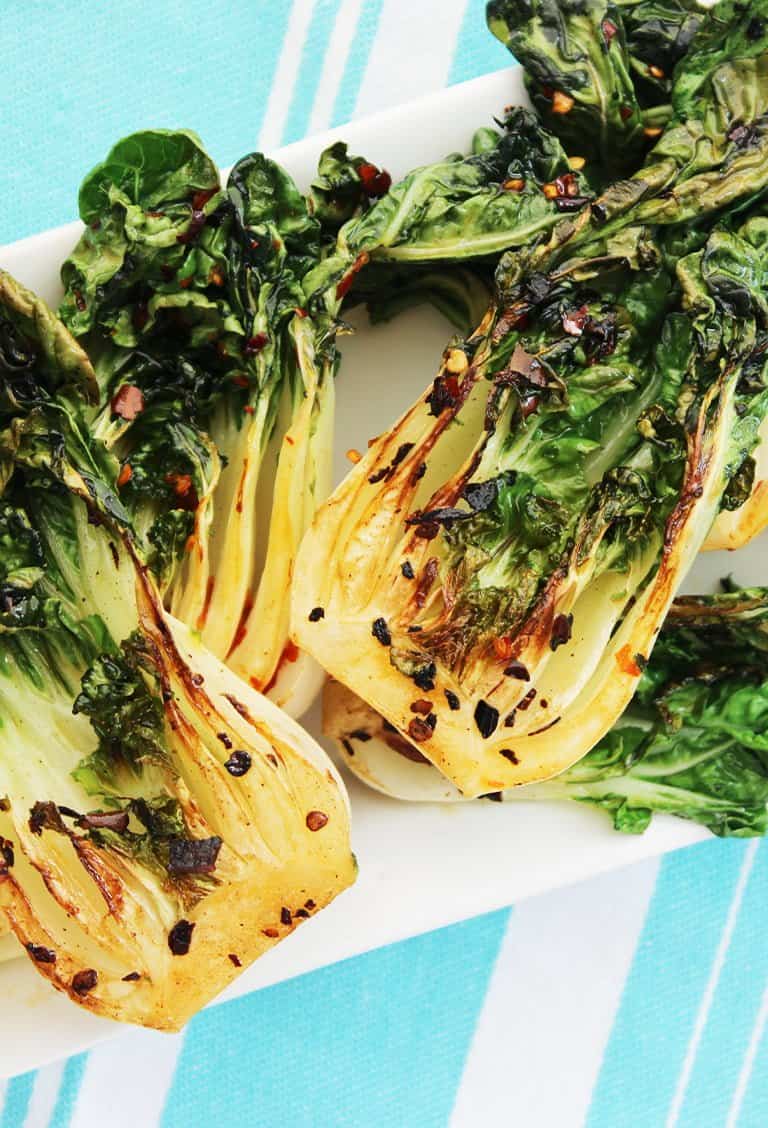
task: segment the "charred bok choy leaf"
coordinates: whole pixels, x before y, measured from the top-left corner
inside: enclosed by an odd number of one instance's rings
[[[204,644],[246,680],[295,712],[303,710],[315,689],[317,674],[289,643],[286,593],[296,548],[316,504],[329,489],[335,353],[330,320],[323,310],[307,318],[300,280],[319,252],[320,227],[285,171],[258,153],[237,162],[223,188],[214,165],[193,134],[156,131],[137,134],[120,142],[82,184],[79,207],[87,229],[61,271],[66,289],[61,316],[93,356],[100,386],[99,409],[90,421],[92,433],[120,458],[119,488],[171,611],[201,634]]]
[[[670,114],[669,98],[673,69],[687,51],[704,17],[704,9],[691,0],[651,0],[647,2],[592,0],[492,0],[487,6],[488,27],[525,68],[525,84],[542,124],[560,138],[569,153],[597,161],[605,183],[635,170],[653,138],[657,137]]]
[[[354,880],[344,788],[322,751],[294,722],[235,676],[199,643],[193,632],[164,612],[154,583],[136,555],[127,514],[113,488],[118,465],[88,434],[80,414],[95,385],[87,355],[41,302],[0,272],[0,591],[0,910],[37,969],[76,1002],[100,1015],[175,1030],[256,957]]]
[[[333,675],[375,708],[469,797],[555,775],[585,754],[607,731],[629,702],[667,608],[729,491],[739,492],[747,435],[753,394],[743,380],[765,326],[763,220],[753,216],[740,231],[714,231],[703,249],[682,258],[671,278],[663,254],[645,228],[620,231],[593,259],[573,260],[566,269],[529,278],[516,305],[492,311],[462,349],[450,349],[430,390],[370,450],[320,512],[300,551],[293,596],[296,639]]]
[[[695,821],[721,836],[763,835],[768,829],[768,589],[748,589],[721,595],[677,598],[628,708],[614,726],[582,760],[552,780],[487,795],[496,801],[570,800],[597,806],[611,815],[617,831],[642,833],[655,813],[670,813]],[[402,737],[388,730],[379,717],[337,682],[326,693],[324,716],[325,730],[336,737],[348,766],[370,785],[404,800],[458,801],[462,796],[413,746],[401,746]]]
[[[729,2],[720,3],[709,13],[675,74],[671,94],[672,118],[643,166],[629,179],[612,184],[587,208],[555,227],[549,238],[504,256],[496,273],[500,301],[514,308],[533,275],[565,269],[581,256],[595,257],[623,230],[642,224],[658,226],[670,262],[702,245],[713,222],[727,216],[736,224],[740,212],[762,201],[768,185],[768,4],[763,1],[746,6]],[[753,433],[751,488],[737,507],[731,494],[706,543],[706,548],[737,548],[768,524],[765,483],[768,476],[768,422],[764,413]],[[756,348],[748,367],[758,380],[764,379],[763,348]]]
[[[359,287],[362,298],[375,289],[377,272],[382,272],[385,286],[397,266],[401,278],[418,276],[419,269],[434,269],[437,263],[494,263],[505,249],[524,246],[553,229],[561,215],[579,208],[592,197],[588,171],[574,172],[558,140],[542,129],[529,109],[509,108],[500,124],[500,132],[488,128],[477,132],[470,155],[453,154],[438,162],[411,171],[380,198],[359,207],[339,229],[336,244],[303,283],[313,308],[322,302],[332,309],[350,293],[353,300]]]

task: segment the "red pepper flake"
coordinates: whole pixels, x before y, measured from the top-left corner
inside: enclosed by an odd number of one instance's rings
[[[306,815],[306,825],[311,832],[316,832],[325,827],[329,820],[328,815],[321,811],[313,810]]]
[[[620,648],[615,657],[616,662],[622,672],[632,677],[639,677],[642,672],[641,668],[632,652],[631,646],[628,644]]]
[[[525,179],[520,177],[515,177],[513,178],[509,178],[502,182],[501,188],[507,191],[521,192],[525,186]]]
[[[191,476],[187,474],[180,474],[176,472],[167,473],[164,479],[167,484],[171,486],[176,497],[179,508],[189,511],[194,511],[198,506],[199,502],[196,490]]]
[[[610,19],[604,19],[601,24],[601,28],[606,44],[610,44],[613,39],[618,33],[618,28]]]
[[[268,342],[268,335],[262,332],[259,332],[248,339],[245,346],[244,351],[247,356],[251,356],[261,352]]]
[[[233,953],[229,953],[228,957],[233,966],[239,969],[242,965],[241,961],[237,955]]]
[[[13,844],[10,840],[0,837],[0,876],[7,875],[9,868],[13,867],[15,861],[15,857]]]
[[[188,289],[192,286],[193,282],[193,278],[190,276],[179,280],[179,287],[182,289]]]
[[[293,663],[297,661],[300,652],[298,646],[290,639],[286,644],[283,651],[281,660]]]
[[[408,728],[408,734],[413,741],[420,743],[428,740],[432,737],[433,731],[433,726],[429,722],[418,717],[414,717],[409,723]]]
[[[555,91],[552,97],[552,112],[558,114],[568,114],[573,107],[575,103],[574,98],[562,91]]]
[[[110,406],[112,413],[127,421],[132,421],[144,410],[145,404],[143,393],[139,387],[131,384],[123,384],[112,398]]]
[[[556,178],[554,182],[558,196],[572,198],[578,197],[579,193],[578,182],[577,176],[572,171]]]
[[[536,696],[537,692],[535,688],[531,688],[520,702],[517,707],[519,710],[523,711],[527,710]]]
[[[90,830],[106,829],[118,833],[123,833],[128,829],[129,821],[129,811],[97,811],[86,814],[78,818],[77,825],[82,828]]]
[[[358,255],[350,269],[345,273],[337,285],[336,290],[336,298],[339,300],[346,296],[353,284],[355,277],[366,263],[370,260],[367,252],[363,252]]]
[[[664,70],[660,67],[655,65],[650,65],[648,69],[651,76],[659,80],[664,78],[665,74]]]
[[[224,285],[224,277],[219,267],[214,265],[209,273],[209,277],[208,278],[209,284],[221,287]]]
[[[586,305],[582,305],[576,312],[565,313],[562,318],[562,325],[565,332],[570,335],[577,336],[581,335],[589,315],[588,310]]]
[[[127,484],[131,480],[133,473],[130,463],[126,462],[122,466],[117,479],[117,487],[121,488]]]
[[[193,210],[198,211],[202,210],[207,202],[214,196],[219,189],[218,187],[205,190],[199,190],[193,195],[192,202]]]
[[[627,106],[622,106],[620,109],[620,116],[623,121],[625,121],[632,117],[634,112],[632,108]]]
[[[419,699],[411,703],[410,708],[411,712],[425,716],[431,713],[432,709],[432,702],[426,699]]]
[[[81,312],[85,310],[87,305],[86,301],[82,293],[78,290],[73,291],[75,302],[76,308]]]
[[[315,901],[313,899],[309,899],[304,903],[304,907],[310,911],[315,909],[316,905]]]
[[[510,636],[503,636],[494,638],[492,643],[495,654],[499,660],[506,661],[512,656],[512,640]]]
[[[270,927],[262,930],[263,934],[270,939],[274,939],[278,938],[280,934],[278,930]]]
[[[391,177],[389,173],[368,162],[365,162],[358,167],[357,172],[365,192],[370,197],[379,197],[385,195],[391,186]]]
[[[195,924],[184,919],[182,919],[175,924],[171,930],[168,937],[168,945],[173,955],[178,956],[186,955],[189,951]]]
[[[305,319],[308,315],[308,311],[302,307],[296,307],[294,311],[295,315],[301,319]]]
[[[86,969],[76,973],[71,982],[72,990],[79,996],[84,996],[94,989],[98,982],[98,973],[93,969]]]
[[[35,962],[46,964],[55,964],[56,960],[56,953],[48,948],[30,943],[26,943],[25,948]]]
[[[292,924],[292,914],[290,910],[286,907],[282,907],[281,910],[280,919],[282,924],[288,926]]]

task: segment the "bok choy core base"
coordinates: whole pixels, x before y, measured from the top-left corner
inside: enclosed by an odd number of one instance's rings
[[[635,834],[645,830],[655,812],[673,814],[696,821],[720,836],[763,835],[768,827],[768,589],[748,589],[709,597],[682,597],[675,601],[630,705],[613,728],[582,760],[550,781],[488,794],[483,798],[496,801],[569,800],[601,808],[611,815],[616,830]],[[329,682],[324,699],[324,730],[337,739],[344,760],[353,772],[370,785],[396,798],[425,801],[458,801],[462,794],[389,725],[338,682]]]
[[[37,970],[76,1002],[98,1014],[164,1029],[177,1029],[246,966],[354,881],[346,794],[326,755],[301,728],[227,669],[189,629],[166,613],[132,536],[129,516],[113,488],[118,463],[86,430],[82,404],[97,395],[93,371],[85,354],[42,302],[0,272],[0,481],[0,588],[0,907]]]

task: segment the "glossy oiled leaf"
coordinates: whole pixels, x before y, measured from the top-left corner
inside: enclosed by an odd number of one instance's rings
[[[344,788],[327,758],[307,734],[205,650],[197,637],[163,610],[156,587],[138,556],[126,512],[115,494],[116,463],[86,428],[85,413],[92,410],[48,346],[52,328],[63,356],[79,353],[49,310],[3,275],[0,323],[24,328],[23,369],[19,368],[19,336],[0,356],[0,373],[11,392],[0,406],[0,451],[5,469],[0,500],[0,797],[0,912],[39,971],[76,1002],[97,1014],[165,1029],[177,1029],[244,967],[355,879]],[[15,384],[23,370],[25,394]]]

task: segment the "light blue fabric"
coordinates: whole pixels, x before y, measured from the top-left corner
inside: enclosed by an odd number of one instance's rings
[[[509,913],[504,911],[405,942],[274,987],[199,1015],[190,1026],[167,1105],[162,1128],[188,1128],[193,1124],[240,1128],[243,1109],[251,1109],[249,1124],[259,1128],[281,1125],[374,1125],[378,1128],[441,1128],[447,1121],[461,1069]],[[237,1094],[237,1099],[222,1103],[221,1093]],[[297,1078],[296,1055],[301,1056],[301,1073]]]
[[[503,911],[355,959],[203,1013],[189,1027],[160,1121],[167,1128],[344,1125],[354,1128],[440,1128],[447,1123],[508,918]],[[139,0],[121,5],[65,0],[28,0],[0,18],[0,154],[0,244],[74,218],[78,181],[118,137],[138,127],[184,125],[197,130],[222,166],[257,144],[293,5],[272,0]],[[724,1127],[750,1040],[756,1038],[754,1067],[746,1084],[737,1128],[765,1128],[768,1124],[768,1035],[759,1036],[757,1017],[768,973],[768,847],[760,846],[737,915],[733,906],[750,845],[713,842],[664,859],[594,1086],[587,1128],[660,1128],[669,1112],[729,918],[734,931],[702,1030],[681,1109],[680,1128]],[[418,67],[433,45],[408,45],[408,17],[414,0],[362,0],[350,52],[341,69],[333,105],[332,124],[352,117],[385,13],[400,15],[403,25],[402,67]],[[303,47],[284,125],[284,141],[299,138],[307,128],[340,0],[295,0],[310,9],[310,36]],[[444,9],[459,15],[460,32],[447,75],[452,83],[503,67],[508,56],[483,27],[484,0],[445,0]],[[104,1109],[78,1106],[82,1077],[97,1051],[66,1062],[48,1123],[55,1128],[111,1122]],[[10,1081],[0,1115],[0,1128],[46,1128],[28,1120],[34,1073]],[[499,1124],[505,1124],[503,1070],[498,1079]],[[563,1062],[544,1063],[554,1086]],[[565,1112],[555,1128],[580,1128]],[[525,1039],[508,1050],[518,1058],[526,1053]],[[595,977],[600,975],[600,952],[595,953]],[[395,74],[391,102],[399,100]]]

